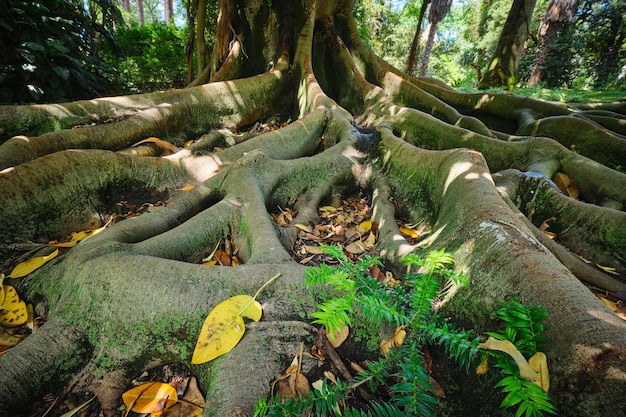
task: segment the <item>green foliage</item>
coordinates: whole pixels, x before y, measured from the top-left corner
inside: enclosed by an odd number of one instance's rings
[[[538,350],[538,345],[549,341],[540,334],[545,330],[545,326],[540,324],[549,314],[538,306],[530,308],[522,304],[516,299],[512,299],[505,303],[501,303],[500,308],[494,313],[504,324],[504,328],[499,332],[488,332],[487,334],[501,340],[508,340],[513,343],[520,352],[526,357],[534,355]],[[489,351],[489,355],[496,356],[498,368],[506,375],[496,386],[501,388],[507,394],[500,407],[507,407],[518,406],[516,416],[537,417],[549,414],[557,414],[557,410],[548,394],[539,386],[520,377],[519,370],[513,359],[505,353]]]
[[[185,55],[185,49],[186,29],[180,29],[160,23],[141,26],[134,24],[127,28],[121,27],[116,34],[116,47],[103,47],[103,55],[109,65],[109,77],[115,86],[124,93],[138,93],[185,87],[186,83],[187,71]]]
[[[508,340],[513,343],[520,352],[526,356],[531,356],[538,351],[538,345],[543,344],[549,341],[540,334],[545,330],[545,325],[540,324],[549,314],[538,306],[530,308],[520,303],[517,299],[513,298],[506,303],[501,303],[500,308],[494,312],[497,317],[505,323],[503,332],[487,332],[487,334],[501,340]]]
[[[93,52],[98,42],[97,33],[107,34],[104,29],[96,24],[85,15],[82,5],[69,0],[40,0],[36,1],[16,0],[8,4],[0,17],[0,42],[3,46],[0,50],[0,103],[54,102],[95,97],[107,91],[109,85],[103,75],[104,64]]]
[[[393,416],[398,415],[435,416],[435,408],[438,401],[424,365],[420,347],[424,344],[437,344],[443,346],[451,357],[466,371],[478,363],[481,351],[478,347],[480,339],[469,331],[455,328],[438,310],[440,298],[454,286],[468,285],[468,277],[449,268],[453,261],[452,256],[443,249],[429,252],[424,256],[411,254],[401,259],[408,269],[399,286],[390,287],[373,279],[367,272],[372,265],[382,266],[378,259],[366,256],[353,263],[348,260],[340,247],[324,245],[325,251],[339,261],[339,266],[331,267],[325,264],[309,269],[304,273],[306,286],[326,285],[332,287],[332,296],[319,304],[320,311],[312,314],[313,322],[325,326],[327,334],[331,335],[344,324],[366,322],[376,326],[385,323],[407,331],[405,340],[388,351],[385,356],[369,364],[369,368],[355,377],[352,385],[339,381],[337,385],[330,385],[324,380],[321,390],[311,390],[307,398],[259,400],[254,416],[283,416],[339,414],[339,410],[349,416]],[[495,357],[504,377],[497,385],[507,394],[501,407],[517,406],[516,416],[537,417],[557,413],[550,397],[538,386],[520,377],[517,366],[510,356],[496,350],[482,353]],[[548,314],[538,306],[530,308],[513,299],[499,306],[493,314],[505,324],[501,331],[487,334],[498,338],[510,340],[524,355],[533,355],[537,350],[537,346],[548,341],[541,334],[546,328],[541,323]],[[390,381],[396,381],[389,388],[393,404],[374,404],[369,412],[341,409],[340,405],[354,387],[368,382],[373,390],[375,385],[388,385]]]
[[[331,286],[336,296],[328,299],[318,305],[320,311],[312,314],[315,323],[323,325],[329,335],[352,321],[365,322],[375,326],[385,324],[408,329],[406,341],[388,352],[387,356],[369,365],[369,369],[355,377],[355,383],[364,382],[387,384],[390,378],[397,382],[389,388],[393,396],[393,406],[387,405],[372,408],[371,414],[349,414],[350,410],[343,410],[348,415],[407,415],[393,413],[400,407],[411,416],[434,416],[437,398],[434,394],[429,375],[423,365],[419,347],[424,343],[439,343],[450,349],[451,354],[466,366],[473,361],[477,351],[478,337],[471,339],[470,332],[460,331],[447,324],[445,318],[435,310],[442,280],[464,283],[467,278],[445,267],[453,262],[451,255],[443,250],[430,252],[424,257],[409,255],[402,260],[409,270],[400,285],[393,287],[378,282],[366,273],[372,265],[382,265],[378,259],[367,256],[362,257],[355,263],[351,263],[339,247],[325,245],[325,251],[336,258],[340,265],[334,268],[324,264],[305,271],[305,282],[307,286],[324,285]],[[300,412],[314,412],[317,416],[321,410],[335,410],[337,399],[344,399],[350,388],[342,383],[336,386],[324,385],[322,392],[311,392],[311,397],[297,401],[292,399],[280,404],[277,398],[269,402],[262,400],[257,408],[258,415],[295,415]],[[322,398],[329,403],[321,404]],[[296,406],[299,401],[304,404]]]

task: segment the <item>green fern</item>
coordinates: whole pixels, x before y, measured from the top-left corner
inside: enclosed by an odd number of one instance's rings
[[[259,401],[255,416],[345,415],[350,416],[394,416],[405,415],[405,411],[414,416],[434,416],[438,398],[434,395],[429,376],[424,368],[419,346],[426,343],[442,345],[465,371],[476,365],[480,357],[480,337],[450,324],[438,310],[441,300],[451,295],[459,288],[468,284],[468,277],[447,267],[453,262],[452,256],[443,249],[430,252],[423,257],[411,254],[401,259],[408,268],[400,286],[388,287],[368,275],[368,269],[375,265],[382,266],[379,259],[364,255],[355,263],[351,262],[339,246],[323,246],[326,253],[337,259],[339,265],[334,267],[324,264],[307,270],[304,275],[306,286],[331,286],[333,296],[318,304],[319,311],[312,313],[313,322],[324,326],[329,336],[355,319],[377,327],[384,322],[396,326],[406,326],[407,338],[403,344],[392,349],[387,356],[369,364],[367,370],[357,375],[350,385],[340,381],[332,386],[323,381],[321,390],[311,390],[309,397],[281,401],[276,397]],[[514,300],[502,304],[494,314],[506,324],[500,333],[494,332],[488,334],[514,343],[522,353],[532,355],[539,345],[548,341],[540,334],[546,327],[539,323],[548,315],[538,307],[529,308]],[[539,387],[521,378],[515,364],[505,355],[498,352],[487,352],[498,358],[498,366],[506,376],[498,384],[507,395],[501,407],[518,406],[516,416],[537,417],[557,413],[549,396]],[[391,380],[399,381],[389,388],[393,405],[373,403],[368,411],[343,409],[339,406],[355,384],[369,383],[373,391],[376,384],[386,385]]]

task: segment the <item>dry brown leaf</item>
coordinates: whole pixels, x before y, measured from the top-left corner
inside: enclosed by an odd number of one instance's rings
[[[350,253],[355,254],[359,254],[364,253],[367,249],[363,243],[359,240],[353,242],[346,246],[345,245],[345,250]]]
[[[303,245],[302,248],[304,248],[307,253],[314,254],[321,254],[325,253],[323,249],[319,246],[315,246]]]
[[[571,198],[578,199],[579,195],[579,191],[578,187],[574,181],[565,174],[557,171],[554,178],[554,182],[561,191],[566,195],[570,196]]]
[[[339,347],[346,340],[349,335],[349,327],[343,323],[341,329],[334,329],[328,336],[329,341],[332,347],[335,348]]]
[[[163,150],[163,155],[170,155],[179,151],[179,148],[174,145],[173,144],[158,138],[154,137],[150,137],[140,141],[131,146],[135,147],[141,144],[148,143],[154,143],[158,147]]]
[[[545,235],[551,239],[555,239],[558,235],[555,233],[547,231],[547,229],[551,226],[547,223],[554,220],[556,220],[556,217],[551,217],[541,222],[543,223],[539,226],[539,230],[543,232]]]

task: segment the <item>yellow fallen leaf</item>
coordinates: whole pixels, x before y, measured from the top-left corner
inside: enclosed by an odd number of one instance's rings
[[[208,315],[202,327],[193,355],[192,364],[197,364],[206,362],[216,358],[228,352],[234,348],[242,338],[245,331],[244,316],[258,322],[262,315],[262,309],[261,304],[250,295],[242,294],[230,298],[217,305]]]
[[[27,307],[24,301],[20,300],[18,295],[14,287],[6,285],[3,285],[0,289],[1,294],[0,298],[2,302],[0,305],[0,325],[9,326],[17,326],[26,323],[28,319]]]
[[[193,139],[189,139],[191,140],[186,141],[183,146],[186,147],[187,147],[194,143],[196,141]]]
[[[598,296],[599,298],[602,302],[604,304],[608,307],[614,312],[617,310],[617,304],[601,296]]]
[[[489,368],[488,361],[488,356],[484,354],[481,360],[481,363],[477,366],[475,371],[477,375],[484,375],[488,372]]]
[[[164,409],[173,405],[178,401],[178,396],[176,391],[171,385],[158,382],[150,382],[138,386],[122,394],[122,398],[125,405],[132,411],[139,413],[161,413]]]
[[[525,379],[542,387],[539,373],[532,368],[521,353],[515,346],[514,344],[507,340],[499,340],[492,337],[489,337],[485,343],[479,343],[476,347],[492,350],[502,351],[510,355],[516,363],[520,371],[520,376]]]
[[[542,352],[536,352],[528,361],[530,367],[534,369],[538,374],[538,382],[533,381],[538,385],[546,392],[548,392],[550,384],[550,380],[549,375],[546,355]]]
[[[616,270],[616,268],[603,266],[598,264],[595,264],[597,267],[610,274],[615,275],[620,275]]]
[[[245,329],[243,317],[249,318],[255,321],[259,321],[262,315],[262,306],[256,299],[262,290],[282,274],[276,274],[260,287],[253,297],[245,294],[234,296],[218,304],[209,314],[203,324],[192,358],[192,364],[204,363],[229,352],[239,341],[243,336]]]
[[[13,270],[9,276],[11,278],[18,278],[23,277],[29,274],[42,266],[49,261],[54,258],[58,255],[59,251],[57,248],[55,251],[50,254],[46,256],[41,256],[32,258],[26,261],[19,263]]]
[[[180,190],[184,192],[190,191],[196,188],[196,185],[190,184],[191,185],[187,185],[181,188]]]
[[[394,334],[390,339],[381,341],[380,346],[382,353],[386,356],[390,349],[394,347],[402,345],[407,334],[405,328],[407,327],[403,325],[396,328]]]
[[[106,229],[106,225],[102,227],[83,231],[74,233],[72,234],[71,241],[80,242],[78,241],[83,241],[91,237],[96,234],[97,234]]]
[[[400,226],[400,232],[404,235],[414,239],[418,238],[419,234],[416,230],[411,229],[403,225],[404,226]]]
[[[365,232],[369,232],[371,230],[372,226],[372,222],[371,220],[367,220],[360,223],[359,226],[360,229]]]
[[[323,206],[319,208],[320,211],[331,212],[333,212],[337,210],[337,208],[332,206]]]

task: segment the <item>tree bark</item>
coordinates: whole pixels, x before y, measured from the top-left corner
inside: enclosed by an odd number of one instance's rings
[[[539,36],[541,43],[541,47],[537,56],[537,60],[530,78],[528,82],[528,87],[534,87],[540,82],[543,76],[544,72],[543,66],[546,59],[549,56],[553,41],[557,38],[563,24],[571,20],[575,13],[578,7],[578,0],[553,0],[549,3],[547,11],[539,30]]]
[[[309,321],[320,300],[302,283],[305,267],[293,258],[299,225],[316,221],[319,206],[360,192],[370,199],[379,237],[372,255],[380,255],[394,274],[404,269],[398,259],[407,253],[444,248],[454,255],[457,270],[466,272],[472,282],[445,307],[448,316],[469,323],[478,334],[497,330],[492,313],[499,301],[516,297],[529,306],[541,304],[549,313],[545,335],[552,341],[545,348],[552,380],[550,391],[562,416],[621,415],[626,384],[626,324],[602,303],[581,281],[601,283],[609,297],[625,291],[626,175],[611,168],[626,157],[626,144],[619,130],[626,113],[624,103],[566,106],[504,94],[470,94],[457,92],[436,79],[410,77],[376,57],[359,40],[349,1],[253,2],[233,2],[237,14],[230,26],[246,54],[235,62],[225,59],[216,71],[224,80],[182,90],[68,103],[0,107],[0,236],[1,270],[7,272],[34,247],[49,253],[48,240],[109,223],[105,230],[61,254],[25,279],[6,279],[48,322],[0,358],[0,415],[27,415],[31,404],[58,384],[96,394],[104,416],[119,415],[122,393],[142,370],[171,361],[188,364],[203,320],[213,307],[233,294],[253,294],[271,275],[282,274],[259,298],[264,308],[261,322],[246,325],[244,338],[231,352],[207,364],[192,365],[207,398],[204,416],[251,415],[257,400],[268,395],[273,382],[316,331]],[[225,239],[237,247],[240,266],[204,266],[200,261]],[[139,216],[122,219],[116,215],[116,203],[146,195],[164,200]],[[559,194],[548,182],[558,171],[567,174],[580,187],[581,201]],[[423,222],[430,233],[416,244],[403,237],[396,220],[402,218],[412,223]],[[167,156],[149,144],[131,147],[148,136],[170,141],[179,148]],[[298,213],[292,223],[279,227],[269,215],[287,207]],[[353,123],[370,126],[381,137],[379,142],[363,143]],[[559,242],[546,243],[539,228],[551,217]],[[577,256],[615,270],[617,277],[586,264]],[[257,74],[241,79],[246,70]]]
[[[141,26],[145,25],[144,10],[143,0],[137,0],[137,4],[138,22],[140,26]]]
[[[419,55],[421,32],[424,18],[426,10],[431,0],[423,0],[414,36],[411,45],[406,65],[405,74],[412,75],[417,59]]]
[[[517,80],[517,72],[518,62],[523,52],[531,21],[536,1],[534,0],[514,0],[503,28],[491,62],[488,69],[479,82],[479,88],[484,89],[491,87],[506,86],[509,91],[513,91]]]

